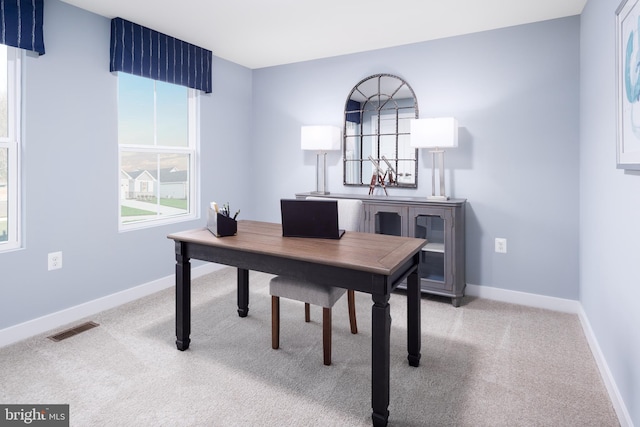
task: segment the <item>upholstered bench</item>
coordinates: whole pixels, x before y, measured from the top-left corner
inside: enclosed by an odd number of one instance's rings
[[[332,328],[331,315],[331,310],[335,303],[347,292],[351,333],[356,334],[357,330],[355,307],[355,296],[354,291],[332,286],[328,284],[315,282],[311,279],[303,280],[290,278],[285,275],[281,275],[270,279],[270,293],[272,297],[272,349],[279,349],[280,311],[280,297],[305,302],[305,321],[310,323],[310,304],[323,307],[323,341],[324,365],[331,365],[331,332]],[[361,222],[363,209],[361,200],[349,199],[338,199],[338,219],[339,227],[348,231],[358,231]]]

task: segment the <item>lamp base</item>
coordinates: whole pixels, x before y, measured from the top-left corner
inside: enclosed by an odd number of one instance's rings
[[[330,194],[327,190],[327,174],[326,157],[327,153],[317,152],[316,173],[316,191],[312,191],[311,194],[322,195],[326,195]],[[321,162],[320,159],[322,154],[322,166],[320,166]]]
[[[426,197],[429,200],[437,200],[442,201],[450,199],[445,194],[444,169],[444,150],[437,149],[432,151],[431,150],[432,158],[432,194]],[[439,195],[436,195],[436,177],[435,173],[436,167],[436,155],[439,159],[438,165],[439,173]]]

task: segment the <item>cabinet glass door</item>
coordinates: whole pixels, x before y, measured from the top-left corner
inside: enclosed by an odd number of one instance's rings
[[[421,214],[414,217],[415,224],[414,225],[415,237],[426,239],[428,243],[423,247],[421,254],[421,262],[419,268],[419,276],[424,279],[437,282],[445,283],[445,222],[444,218],[434,215],[427,215]]]
[[[408,211],[405,207],[390,205],[376,205],[374,206],[369,206],[368,215],[369,219],[367,232],[379,234],[402,236],[407,236],[407,215]]]
[[[380,234],[402,236],[402,218],[398,213],[394,212],[377,212],[375,215],[375,233]]]

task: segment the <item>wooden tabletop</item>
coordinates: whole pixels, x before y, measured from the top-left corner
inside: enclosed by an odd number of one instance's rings
[[[237,234],[233,236],[217,237],[206,228],[195,229],[171,234],[167,238],[177,241],[195,243],[287,258],[388,275],[392,274],[428,242],[422,239],[347,231],[341,239],[326,239],[283,237],[281,224],[242,220],[238,224]]]

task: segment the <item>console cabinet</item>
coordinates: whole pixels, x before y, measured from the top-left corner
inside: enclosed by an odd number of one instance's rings
[[[466,287],[465,268],[465,199],[452,199],[444,201],[434,201],[424,198],[388,196],[364,196],[353,194],[330,194],[322,197],[332,199],[349,198],[362,200],[364,207],[364,218],[360,229],[365,232],[422,238],[426,239],[427,243],[421,252],[421,261],[419,267],[419,273],[422,292],[450,297],[455,308],[460,305]],[[296,198],[305,198],[313,195],[310,193],[298,193]]]

